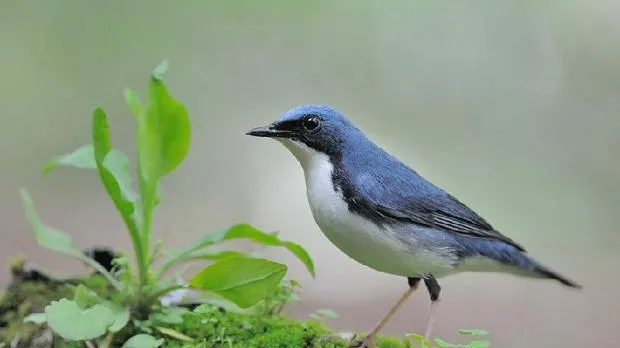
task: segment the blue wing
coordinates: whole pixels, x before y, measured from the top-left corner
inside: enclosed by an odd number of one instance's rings
[[[377,221],[388,219],[410,223],[443,231],[470,237],[502,241],[515,247],[521,251],[526,251],[523,247],[494,229],[488,222],[472,210],[452,196],[428,181],[401,162],[390,156],[373,156],[372,160],[361,152],[344,160],[351,161],[344,168],[356,166],[355,175],[343,172],[339,174],[348,177],[353,185],[343,188],[345,198],[360,212]],[[363,165],[373,163],[374,165]]]

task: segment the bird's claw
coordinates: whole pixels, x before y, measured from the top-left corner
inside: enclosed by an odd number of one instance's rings
[[[368,335],[361,340],[357,340],[355,335],[353,336],[349,344],[349,348],[376,348],[374,337],[375,336]]]

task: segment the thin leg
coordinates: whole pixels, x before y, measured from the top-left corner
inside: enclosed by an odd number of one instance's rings
[[[430,316],[425,335],[425,340],[430,340],[435,322],[436,314],[436,310],[439,304],[440,300],[440,296],[441,288],[436,279],[431,275],[424,278],[424,281],[429,293],[431,301],[431,309]]]
[[[409,287],[406,292],[402,295],[396,303],[384,317],[380,321],[376,327],[360,342],[352,342],[350,347],[375,347],[374,343],[375,337],[383,328],[387,324],[391,318],[396,312],[401,305],[406,301],[417,288],[420,282],[420,278],[408,278]]]

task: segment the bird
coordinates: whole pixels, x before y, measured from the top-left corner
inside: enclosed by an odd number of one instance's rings
[[[431,310],[424,337],[431,338],[441,291],[438,279],[462,272],[496,272],[531,278],[554,280],[570,288],[582,289],[582,286],[543,265],[530,256],[524,247],[494,228],[490,223],[448,192],[430,182],[414,170],[373,142],[341,112],[329,106],[320,104],[308,104],[291,108],[269,125],[252,128],[245,134],[250,136],[270,138],[279,141],[293,154],[303,169],[308,203],[314,220],[327,239],[345,254],[358,263],[380,272],[407,278],[408,288],[394,305],[362,340],[351,342],[351,347],[374,347],[376,335],[382,330],[399,308],[423,282],[430,296]]]

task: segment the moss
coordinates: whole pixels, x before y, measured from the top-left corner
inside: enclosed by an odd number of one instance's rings
[[[144,321],[133,321],[114,337],[111,347],[120,347],[124,341],[134,334],[145,332],[166,340],[165,347],[178,348],[298,348],[348,348],[349,341],[339,337],[322,324],[314,321],[296,321],[283,316],[258,316],[229,312],[215,306],[203,305],[195,309],[172,315],[153,314],[150,318]],[[63,297],[72,298],[75,286],[79,282],[107,298],[115,298],[119,295],[113,291],[105,279],[99,276],[92,276],[81,279],[69,280],[64,282],[52,280],[38,281],[24,281],[13,284],[0,300],[0,343],[8,344],[19,336],[19,347],[34,347],[33,341],[47,335],[47,343],[37,347],[83,347],[83,343],[64,343],[58,337],[54,338],[45,326],[23,323],[24,317],[33,312],[43,312],[46,305]],[[404,348],[412,346],[404,341],[380,336],[377,342],[378,348]],[[172,329],[195,339],[191,343],[174,338],[157,331],[156,326]]]
[[[180,348],[199,347],[228,348],[297,348],[301,347],[324,348],[348,348],[349,341],[337,336],[330,330],[320,323],[312,321],[296,321],[285,317],[263,318],[227,312],[211,306],[203,305],[193,312],[189,312],[183,316],[183,322],[175,325],[168,326],[195,339],[194,343],[189,344],[183,341],[171,339],[167,336],[159,336],[167,340],[166,347]],[[410,346],[407,342],[389,338],[381,337],[377,342],[378,348],[405,348]]]
[[[17,281],[10,285],[9,289],[0,296],[0,343],[8,343],[18,339],[21,348],[28,346],[32,340],[44,334],[46,330],[38,325],[23,322],[24,318],[32,313],[41,313],[51,301],[63,298],[72,298],[77,283],[81,282],[90,288],[107,297],[111,294],[110,287],[105,278],[98,276],[92,276],[82,279],[62,281],[42,280],[35,280]]]

